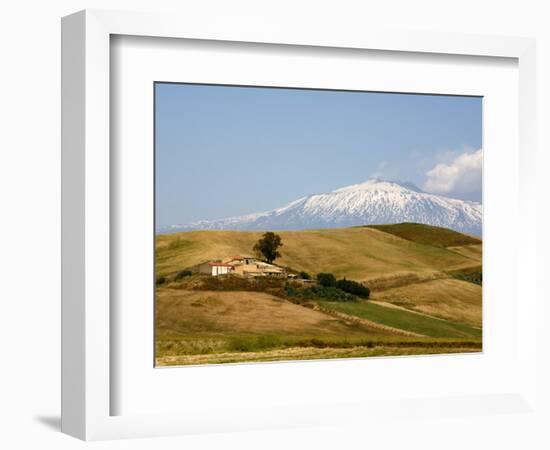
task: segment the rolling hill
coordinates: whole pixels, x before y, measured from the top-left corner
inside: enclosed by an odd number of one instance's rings
[[[223,291],[192,291],[166,287],[157,288],[156,313],[156,364],[160,366],[241,362],[294,360],[440,353],[477,352],[481,349],[481,331],[465,324],[441,320],[411,312],[389,308],[368,302],[335,303],[319,302],[319,308],[313,309],[293,304],[286,300],[262,292]]]
[[[480,245],[482,241],[478,238],[454,231],[446,228],[410,222],[403,222],[405,223],[380,225],[370,225],[369,227],[418,243],[433,246],[445,248],[472,245]]]
[[[366,282],[371,289],[371,299],[367,301],[335,302],[318,299],[299,305],[274,290],[248,291],[243,289],[215,290],[211,287],[199,287],[205,280],[198,275],[160,285],[156,289],[156,360],[158,365],[178,365],[298,359],[307,359],[464,352],[478,352],[481,348],[482,290],[480,285],[462,278],[462,274],[481,273],[481,240],[447,229],[418,224],[400,224],[389,227],[359,227],[278,232],[283,240],[282,257],[275,262],[294,271],[305,271],[313,275],[328,271],[340,277]],[[205,230],[156,235],[156,270],[159,277],[173,274],[200,263],[235,255],[249,255],[262,232],[246,231]]]
[[[420,312],[449,320],[453,320],[469,324],[480,328],[482,320],[482,287],[476,284],[452,278],[443,278],[400,286],[373,293],[372,300],[376,302],[387,302],[414,311]]]
[[[321,312],[299,306],[266,293],[234,291],[210,292],[160,289],[157,298],[157,332],[166,336],[177,335],[181,332],[197,334],[212,333],[220,333],[268,335],[278,334],[293,335],[305,335],[321,337],[340,336],[377,336],[389,334],[382,331],[365,327],[358,327],[326,315]]]
[[[331,272],[338,276],[363,281],[385,278],[400,278],[410,276],[430,279],[435,278],[443,271],[458,270],[479,265],[479,262],[469,257],[443,247],[424,244],[369,227],[277,232],[282,238],[281,258],[277,260],[277,264],[296,270],[303,270],[314,274],[320,272]],[[261,232],[207,230],[171,234],[157,235],[156,252],[156,268],[158,275],[163,276],[209,260],[219,259],[226,256],[251,254],[254,245],[261,235]],[[444,234],[453,233],[458,237],[451,242],[456,243],[462,235],[449,230],[443,230]],[[419,226],[420,231],[425,226]]]

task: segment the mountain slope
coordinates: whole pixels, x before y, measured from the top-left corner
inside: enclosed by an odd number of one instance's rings
[[[296,230],[347,227],[361,225],[413,222],[449,228],[460,232],[481,235],[482,207],[479,203],[449,198],[423,192],[412,184],[377,180],[370,180],[363,183],[344,187],[325,194],[316,194],[304,197],[275,210],[225,219],[208,221],[199,221],[185,225],[175,225],[160,232],[188,231],[201,229],[218,230]]]

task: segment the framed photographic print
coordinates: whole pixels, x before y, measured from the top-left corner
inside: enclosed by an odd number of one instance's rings
[[[302,360],[354,357],[481,352],[482,342],[482,98],[372,92],[169,83],[155,83],[155,88],[156,360],[158,366],[260,361]]]
[[[534,169],[534,44],[530,39],[344,30],[315,32],[247,22],[235,27],[221,20],[206,24],[164,15],[87,11],[63,18],[63,339],[63,431],[86,440],[379,421],[387,423],[409,417],[424,418],[490,416],[505,410],[520,414],[536,414],[536,317],[534,212],[530,179]]]

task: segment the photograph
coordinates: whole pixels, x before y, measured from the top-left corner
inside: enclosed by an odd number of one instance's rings
[[[155,244],[154,248],[155,318],[155,367],[420,355],[482,353],[483,127],[483,97],[470,96],[275,87],[156,82],[154,86]]]

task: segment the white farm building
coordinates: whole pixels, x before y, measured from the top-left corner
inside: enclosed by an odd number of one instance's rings
[[[268,277],[272,277],[285,278],[287,275],[285,269],[272,264],[268,264],[253,257],[245,256],[234,256],[232,257],[227,257],[221,260],[213,261],[209,261],[190,268],[193,272],[206,275],[217,276],[227,274],[232,274],[247,278]]]
[[[211,261],[204,263],[197,266],[195,268],[198,273],[207,275],[216,276],[231,273],[234,268],[229,264],[224,263],[215,261]]]

